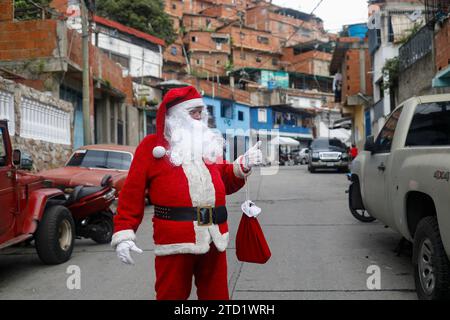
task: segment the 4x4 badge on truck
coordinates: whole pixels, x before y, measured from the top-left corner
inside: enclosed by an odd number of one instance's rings
[[[450,179],[450,172],[447,171],[447,172],[442,171],[438,170],[437,170],[434,175],[434,179],[435,178],[438,180],[446,180],[448,182]]]

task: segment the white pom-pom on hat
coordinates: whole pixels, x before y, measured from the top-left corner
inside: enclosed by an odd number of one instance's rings
[[[158,159],[159,159],[165,156],[166,152],[166,149],[164,147],[160,146],[157,146],[153,148],[153,156]]]

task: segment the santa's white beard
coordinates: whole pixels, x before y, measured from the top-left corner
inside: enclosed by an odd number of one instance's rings
[[[202,120],[194,120],[185,109],[175,107],[174,109],[170,109],[166,117],[165,128],[165,136],[169,143],[170,147],[169,151],[170,155],[170,161],[176,166],[198,161],[204,161],[215,163],[222,161],[223,155],[224,140],[220,134],[207,126],[208,119],[208,115],[205,109],[202,113]]]

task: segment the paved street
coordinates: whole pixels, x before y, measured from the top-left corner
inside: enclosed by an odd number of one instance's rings
[[[272,251],[272,257],[266,265],[243,264],[236,260],[234,246],[234,240],[241,213],[239,207],[245,196],[243,191],[228,198],[228,206],[230,217],[231,242],[228,251],[230,292],[233,299],[416,299],[410,257],[404,255],[397,257],[394,251],[400,239],[398,235],[378,222],[363,224],[353,218],[347,208],[347,196],[344,192],[348,184],[345,174],[327,173],[309,174],[305,166],[282,168],[276,176],[262,176],[256,173],[250,178],[251,196],[263,210],[260,220]],[[0,254],[0,299],[154,299],[154,286],[153,250],[150,207],[138,233],[138,245],[146,251],[141,255],[134,255],[137,266],[131,267],[121,264],[109,245],[98,245],[88,240],[78,240],[72,258],[67,264],[56,266],[45,266],[41,264],[33,247]],[[366,270],[372,264],[381,268],[381,291],[370,291],[366,285],[367,277]],[[66,271],[69,265],[78,265],[81,270],[81,290],[67,290],[66,282],[69,275]],[[191,296],[195,299],[195,287]]]

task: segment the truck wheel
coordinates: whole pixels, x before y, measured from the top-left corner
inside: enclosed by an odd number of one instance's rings
[[[73,250],[75,235],[75,225],[71,213],[66,207],[57,205],[46,208],[42,219],[39,223],[35,236],[36,249],[39,257],[44,264],[60,264],[69,260]]]
[[[352,205],[353,201],[352,197],[355,191],[354,188],[359,188],[359,184],[358,183],[355,187],[355,183],[352,183],[349,188],[349,208],[352,215],[358,220],[365,223],[369,223],[375,221],[376,219],[369,214],[367,210],[363,209],[354,209]]]
[[[441,238],[438,223],[436,217],[429,217],[422,219],[418,224],[414,238],[413,249],[413,256],[414,274],[416,290],[419,299],[426,300],[431,300],[450,299],[450,263],[446,254]]]
[[[113,230],[114,226],[112,216],[105,214],[99,214],[97,217],[93,218],[90,224],[90,231],[91,237],[96,243],[103,244],[110,243],[112,238]]]
[[[311,166],[310,167],[309,165],[308,170],[310,173],[314,173],[317,171]]]

